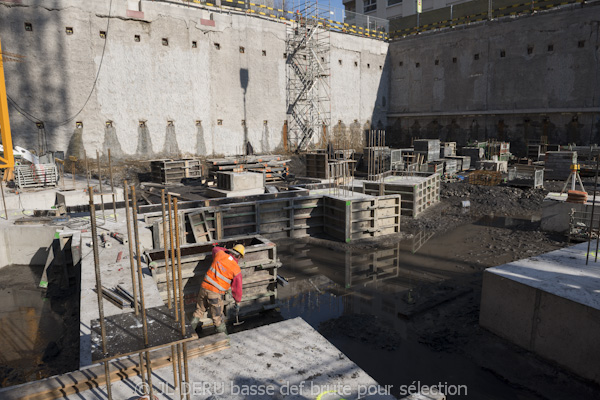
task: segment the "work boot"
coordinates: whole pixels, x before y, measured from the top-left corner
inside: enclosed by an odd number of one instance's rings
[[[223,321],[219,326],[216,327],[216,332],[219,333],[225,333],[226,335],[228,334],[227,331],[226,325]]]
[[[194,331],[196,331],[196,329],[198,326],[200,322],[200,319],[197,317],[193,317],[193,318],[190,323],[191,326]]]

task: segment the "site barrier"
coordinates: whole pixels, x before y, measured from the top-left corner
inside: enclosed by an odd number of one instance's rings
[[[548,9],[571,4],[583,3],[583,0],[570,0],[566,1],[548,0],[531,0],[527,1],[503,0],[474,0],[467,2],[395,19],[390,20],[390,28],[389,38],[395,39],[428,31],[444,28],[468,24],[510,16],[529,14]]]

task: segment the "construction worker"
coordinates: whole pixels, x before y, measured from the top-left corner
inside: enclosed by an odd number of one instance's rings
[[[212,252],[213,261],[210,268],[206,273],[198,295],[197,305],[191,323],[192,328],[195,330],[204,314],[210,308],[212,318],[218,332],[226,333],[226,327],[223,316],[223,296],[230,287],[237,307],[242,297],[242,277],[241,270],[238,263],[245,253],[245,247],[240,244],[236,244],[231,250],[221,247],[214,246]]]

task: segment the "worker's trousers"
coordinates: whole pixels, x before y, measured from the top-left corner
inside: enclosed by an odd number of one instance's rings
[[[220,326],[223,321],[223,309],[224,307],[223,296],[217,293],[213,292],[201,287],[199,292],[195,311],[193,316],[201,319],[205,317],[205,313],[209,310],[215,326]]]

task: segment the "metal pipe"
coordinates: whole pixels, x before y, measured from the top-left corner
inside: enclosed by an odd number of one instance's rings
[[[101,167],[100,158],[98,150],[96,151],[97,157],[98,176],[99,182],[100,195],[101,203],[101,208],[102,212],[103,220],[106,221],[105,214],[105,208],[103,198],[103,194],[104,196],[103,190],[101,172]]]
[[[132,236],[131,229],[131,219],[129,205],[129,192],[128,183],[126,180],[123,182],[124,186],[125,206],[126,212],[127,232],[128,238],[130,262],[131,276],[133,290],[134,304],[135,316],[139,315],[138,297],[136,280],[135,273],[134,256]]]
[[[118,222],[118,220],[116,208],[116,198],[114,186],[113,175],[112,166],[111,151],[109,147],[108,152],[109,173],[110,179],[112,196],[113,210],[114,214],[115,222]]]
[[[142,270],[141,261],[141,255],[139,237],[139,233],[137,217],[137,203],[135,190],[135,186],[131,184],[132,200],[132,212],[136,249],[137,272],[142,313],[143,332],[144,340],[144,344],[147,348],[149,344],[146,312]],[[153,393],[152,376],[152,369],[148,350],[145,352],[147,365],[146,363],[148,381],[148,385],[150,393],[150,399],[154,399]]]
[[[178,286],[180,305],[180,309],[181,317],[180,321],[182,338],[185,338],[186,332],[184,303],[182,279],[181,254],[180,239],[178,233],[176,237],[177,255]],[[183,361],[185,376],[185,381],[189,383],[189,375],[187,349],[187,345],[184,341],[183,346]],[[179,232],[178,213],[178,206],[177,197],[172,200],[174,204],[175,226],[176,233]],[[190,399],[190,394],[187,390],[186,395],[188,400]]]
[[[598,176],[600,165],[600,154],[596,161],[596,171],[594,185],[593,201],[591,214],[589,231],[588,236],[588,244],[586,258],[586,265],[588,265],[589,260],[589,256],[593,230],[594,216],[596,201],[596,197],[598,180]]]
[[[98,247],[97,232],[95,208],[94,204],[93,191],[92,187],[88,187],[90,212],[90,216],[92,239],[92,246],[93,252],[96,283],[96,287],[98,306],[101,335],[102,349],[104,355],[107,355],[106,330],[104,318],[103,299],[99,256]],[[112,393],[110,375],[110,371],[108,361],[105,361],[105,375],[108,399],[112,399]]]

